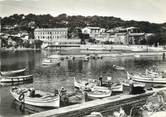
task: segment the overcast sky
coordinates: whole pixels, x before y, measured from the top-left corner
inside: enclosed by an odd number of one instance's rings
[[[105,16],[112,16],[119,17],[125,20],[140,20],[153,22],[157,23],[161,23],[166,22],[166,0],[0,0],[0,16],[2,17],[11,15],[15,13],[20,14],[27,14],[31,13],[38,14],[50,14],[54,16],[56,16],[62,13],[65,13],[69,15],[81,15],[90,16],[94,15]]]

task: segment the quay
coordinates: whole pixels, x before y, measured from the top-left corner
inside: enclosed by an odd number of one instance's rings
[[[39,113],[36,113],[29,116],[32,117],[81,117],[89,114],[92,112],[101,112],[102,114],[105,113],[112,111],[119,108],[120,107],[137,106],[145,104],[147,98],[153,94],[154,93],[159,91],[166,90],[166,88],[162,88],[155,90],[147,91],[144,93],[135,95],[123,94],[109,97],[101,99],[93,100],[94,101],[85,102],[81,104],[72,105],[70,106],[64,107],[57,109],[53,109],[48,111],[44,111]]]
[[[61,57],[63,58],[72,57],[79,58],[83,58],[89,56],[104,57],[114,57],[112,58],[116,57],[114,58],[119,57],[137,57],[146,56],[144,57],[149,56],[159,56],[164,57],[162,56],[166,53],[164,52],[129,52],[121,53],[123,52],[114,53],[116,52],[108,53],[95,53],[94,51],[94,53],[90,51],[90,53],[87,52],[80,55],[59,55],[60,59]],[[53,58],[57,58],[57,55],[50,55],[52,56],[48,56],[53,59]]]
[[[45,49],[50,47],[51,48],[57,48],[61,49],[63,47],[80,47],[80,44],[61,44],[59,45],[49,45],[44,48]]]

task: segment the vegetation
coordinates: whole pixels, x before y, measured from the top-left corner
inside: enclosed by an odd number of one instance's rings
[[[5,17],[1,19],[2,28],[2,32],[6,32],[11,33],[18,32],[22,30],[23,30],[27,31],[30,35],[30,38],[34,38],[33,32],[35,28],[43,28],[68,27],[69,31],[69,33],[68,37],[71,38],[73,37],[73,33],[76,37],[77,36],[82,38],[82,43],[84,43],[84,41],[83,41],[85,37],[84,35],[81,35],[81,33],[79,29],[84,27],[87,26],[94,26],[104,28],[108,30],[112,28],[119,27],[131,27],[129,26],[139,27],[143,32],[148,33],[154,33],[157,35],[151,38],[153,39],[148,40],[147,44],[152,44],[153,42],[157,43],[158,42],[161,44],[166,44],[166,23],[161,24],[157,24],[143,21],[135,21],[133,20],[129,21],[125,21],[119,18],[113,17],[114,16],[109,17],[103,16],[87,16],[87,17],[79,15],[77,16],[68,16],[65,14],[60,14],[59,16],[55,17],[52,16],[48,14],[44,15],[38,15],[30,14],[26,15],[20,14],[21,15],[15,14],[8,17]],[[13,28],[9,30],[4,27],[8,27],[6,26],[11,27],[9,26],[13,27]],[[141,42],[144,43],[146,42]]]

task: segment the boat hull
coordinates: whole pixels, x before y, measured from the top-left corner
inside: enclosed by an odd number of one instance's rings
[[[92,90],[90,89],[94,86],[96,86],[96,84],[94,83],[90,83],[83,81],[85,82],[80,82],[76,81],[75,77],[74,79],[74,87],[75,87],[85,90]]]
[[[148,77],[143,77],[139,75],[132,75],[131,78],[135,81],[139,82],[148,83],[161,84],[166,84],[166,78],[152,78],[154,77],[150,78],[149,77],[147,78]]]
[[[33,79],[33,75],[25,75],[27,76],[23,76],[11,77],[3,77],[0,79],[0,83],[6,83],[19,82],[32,81]]]
[[[98,99],[107,97],[111,96],[112,92],[113,91],[96,91],[98,90],[95,91],[87,92],[87,95],[89,99]]]
[[[27,93],[24,94],[25,96],[23,101],[19,100],[20,94],[17,93],[17,91],[10,90],[11,95],[18,101],[21,102],[25,102],[23,103],[27,104],[40,107],[49,107],[58,108],[60,105],[60,99],[59,95],[55,96],[53,96],[49,94],[47,94],[46,92],[38,91],[37,89],[36,93],[39,94],[43,95],[40,97],[31,97],[27,96]]]
[[[15,74],[23,72],[27,69],[25,68],[23,69],[10,71],[1,71],[0,73],[4,76],[12,75]]]

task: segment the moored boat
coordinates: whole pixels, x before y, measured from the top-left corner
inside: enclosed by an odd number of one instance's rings
[[[129,77],[133,80],[139,82],[147,83],[160,84],[166,84],[166,78],[160,78],[162,77],[157,78],[151,77],[143,76],[136,74],[133,75],[129,74],[128,73],[128,77]]]
[[[111,86],[112,93],[113,92],[123,92],[123,84],[122,83],[118,84],[117,83],[113,83]]]
[[[148,78],[149,77],[160,78],[158,77],[162,78],[162,74],[161,73],[150,70],[146,69],[145,74]]]
[[[103,98],[111,96],[112,92],[112,91],[106,88],[102,88],[101,86],[101,88],[99,87],[95,88],[95,87],[91,90],[93,91],[87,92],[88,99],[89,98],[90,99],[94,99]]]
[[[4,77],[4,76],[0,78],[0,83],[8,83],[17,82],[21,82],[33,80],[33,75],[27,75],[23,76],[17,76],[11,77],[7,76],[9,77]]]
[[[40,107],[49,107],[58,108],[60,105],[60,98],[58,94],[55,96],[48,92],[44,92],[39,90],[35,90],[35,94],[32,96],[28,95],[30,94],[30,90],[27,88],[12,87],[14,88],[10,89],[10,92],[13,97],[18,101],[21,102],[25,102],[23,103],[27,104]]]
[[[15,74],[23,72],[28,68],[24,68],[22,69],[9,71],[0,71],[0,74],[4,76],[12,75]]]
[[[85,81],[77,81],[75,77],[74,78],[74,87],[76,87],[80,89],[87,90],[91,90],[91,88],[97,85],[96,83]]]
[[[49,59],[45,59],[42,61],[42,65],[45,66],[50,66],[56,64],[60,64],[60,60]]]
[[[119,70],[125,70],[125,68],[120,66],[114,65],[112,65],[114,69]]]

